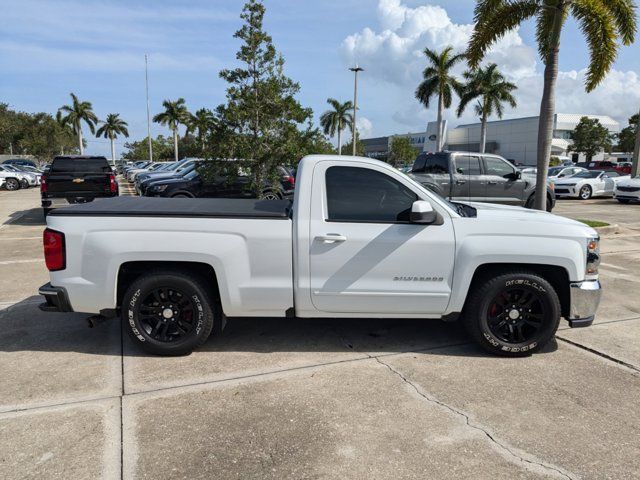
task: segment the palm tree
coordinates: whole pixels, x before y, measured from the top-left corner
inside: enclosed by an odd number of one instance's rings
[[[128,125],[125,121],[119,118],[119,114],[108,114],[106,120],[102,122],[102,126],[97,130],[96,135],[98,138],[102,136],[109,139],[111,144],[111,153],[112,161],[115,162],[115,147],[114,142],[118,135],[123,135],[127,138],[129,135],[127,127]]]
[[[453,54],[453,46],[448,46],[440,52],[426,48],[424,53],[430,63],[423,72],[423,80],[418,87],[415,93],[416,98],[427,108],[429,108],[430,100],[432,96],[437,95],[438,99],[437,122],[438,129],[436,139],[437,150],[440,151],[443,146],[443,126],[442,118],[444,109],[450,107],[452,102],[452,90],[457,93],[461,90],[462,86],[455,77],[451,76],[451,69],[465,58],[465,54]]]
[[[332,110],[328,110],[323,113],[320,118],[320,124],[322,127],[325,134],[331,137],[335,136],[337,132],[338,142],[338,154],[341,155],[342,143],[341,133],[346,127],[353,128],[353,116],[351,112],[353,109],[353,104],[350,100],[341,104],[338,100],[328,97],[327,102],[332,108]]]
[[[184,124],[188,121],[189,113],[187,109],[183,98],[179,98],[177,101],[165,100],[163,102],[164,112],[159,113],[153,117],[153,121],[161,124],[162,125],[168,125],[173,134],[174,148],[174,157],[177,162],[179,160],[178,143],[178,129],[180,124]]]
[[[590,62],[586,76],[586,89],[589,93],[602,81],[615,60],[620,44],[629,45],[633,43],[636,31],[635,0],[478,0],[474,14],[475,26],[467,51],[467,55],[471,68],[476,68],[491,45],[507,33],[532,17],[536,22],[536,35],[539,53],[545,65],[543,94],[541,99],[538,134],[537,159],[537,182],[535,208],[545,210],[546,204],[546,182],[551,150],[555,109],[555,89],[558,73],[558,63],[561,31],[568,17],[573,17],[585,36],[590,53]]]
[[[475,70],[466,71],[463,76],[467,82],[462,89],[460,103],[457,110],[457,116],[460,117],[469,102],[475,99],[480,99],[474,108],[481,120],[480,153],[485,153],[487,120],[495,112],[500,119],[503,115],[503,109],[502,104],[506,102],[515,109],[517,103],[511,92],[517,89],[516,85],[507,81],[497,68],[497,64],[493,63],[484,68],[479,68]]]
[[[80,154],[84,155],[84,149],[81,123],[85,122],[88,126],[92,134],[95,133],[95,126],[99,120],[92,110],[92,106],[91,102],[84,101],[80,101],[74,93],[70,93],[72,100],[72,105],[64,105],[57,110],[56,118],[60,125],[65,126],[71,126],[73,131],[78,137]]]
[[[217,121],[215,115],[210,109],[202,108],[195,112],[195,114],[189,114],[189,118],[187,122],[187,134],[194,132],[201,146],[202,151],[204,152],[206,144],[206,138],[209,133],[217,127]]]

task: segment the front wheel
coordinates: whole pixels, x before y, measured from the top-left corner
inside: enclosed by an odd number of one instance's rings
[[[217,303],[213,300],[202,279],[177,271],[155,271],[142,276],[134,281],[124,295],[122,307],[122,319],[132,339],[147,352],[162,355],[182,355],[190,353],[205,342],[213,329],[214,319],[219,318]]]
[[[591,198],[592,194],[592,190],[590,186],[589,185],[585,185],[579,189],[579,198],[582,200],[587,200]]]
[[[491,353],[508,356],[525,356],[540,350],[550,341],[558,328],[561,310],[558,295],[550,283],[543,278],[531,272],[522,271],[501,274],[495,277],[485,277],[477,281],[470,292],[463,314],[465,326],[470,335],[478,344]]]
[[[13,178],[10,178],[6,180],[5,187],[8,191],[14,191],[20,189],[20,185],[19,181]]]
[[[267,191],[262,193],[261,199],[264,200],[280,200],[281,198],[279,194],[278,196],[278,193],[271,191]]]

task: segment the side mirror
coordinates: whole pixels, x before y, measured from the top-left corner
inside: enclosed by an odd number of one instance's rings
[[[504,177],[509,180],[517,180],[521,178],[522,177],[522,173],[519,171],[513,171],[515,172],[505,175]]]
[[[434,223],[437,219],[437,212],[434,211],[432,206],[429,202],[421,200],[413,202],[409,220],[413,223],[422,224],[430,224]]]

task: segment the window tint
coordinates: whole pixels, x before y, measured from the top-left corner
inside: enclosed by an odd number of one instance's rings
[[[412,172],[419,173],[441,174],[445,174],[449,173],[449,162],[447,154],[423,154],[419,155],[414,164]]]
[[[418,199],[417,195],[400,183],[386,174],[366,168],[334,166],[326,170],[326,183],[328,210],[328,220],[332,221],[355,222],[377,222],[381,223],[401,221],[409,221],[412,204]]]
[[[505,162],[498,158],[492,157],[485,157],[486,174],[490,175],[494,175],[502,177],[505,177],[514,173],[514,169],[509,165]],[[560,171],[556,171],[553,175],[560,173]]]
[[[95,157],[97,158],[54,158],[51,168],[51,173],[111,173],[112,170],[105,158]]]
[[[477,156],[461,155],[455,158],[456,169],[457,173],[464,175],[481,175],[480,158]]]

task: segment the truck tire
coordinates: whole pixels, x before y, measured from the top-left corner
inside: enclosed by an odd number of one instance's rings
[[[561,310],[558,295],[550,283],[535,273],[524,271],[515,271],[494,276],[486,276],[474,282],[463,312],[463,320],[466,328],[472,338],[484,349],[494,354],[517,357],[529,355],[543,348],[553,337],[559,325]]]
[[[154,271],[137,278],[129,287],[124,296],[122,306],[122,321],[134,342],[148,352],[155,354],[172,356],[189,354],[205,342],[213,329],[214,321],[220,319],[219,306],[213,299],[204,282],[198,277],[180,271],[165,270]]]
[[[535,200],[535,193],[529,197],[525,204],[525,208],[532,209],[534,208]],[[552,200],[551,196],[547,195],[546,210],[547,212],[551,213],[553,208],[551,204],[553,200]]]
[[[622,199],[618,198],[617,201],[622,204],[627,204],[631,201],[628,199]]]

